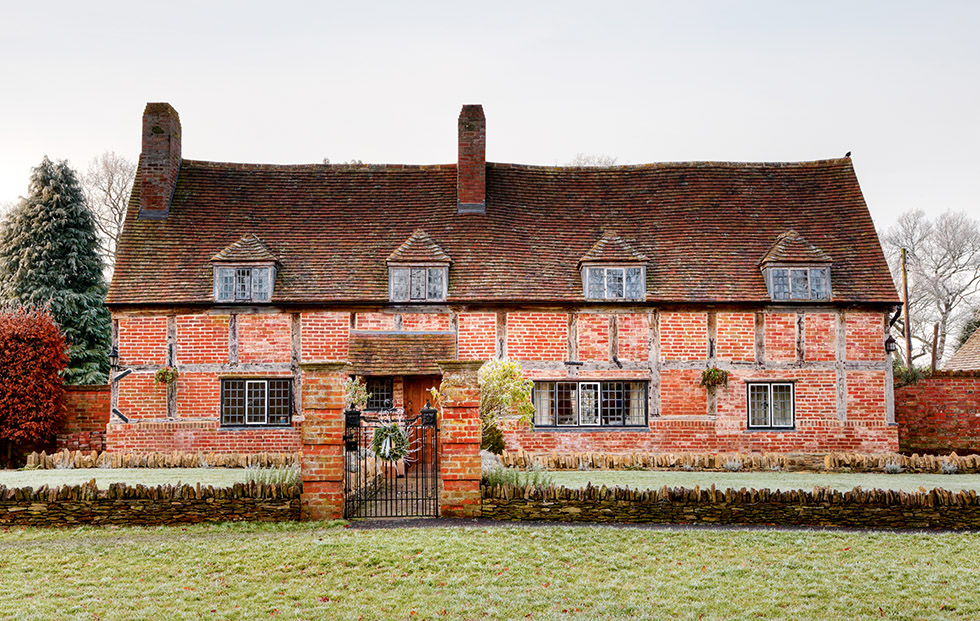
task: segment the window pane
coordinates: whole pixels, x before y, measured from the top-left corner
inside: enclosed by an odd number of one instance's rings
[[[812,299],[819,300],[830,299],[828,271],[827,268],[816,268],[810,270],[810,294]]]
[[[642,268],[627,268],[625,272],[625,297],[631,299],[643,299],[643,292],[641,280],[642,272]]]
[[[427,282],[426,268],[411,268],[411,300],[426,300]]]
[[[622,299],[624,296],[624,270],[621,268],[606,268],[606,286],[607,284],[606,295],[607,299]]]
[[[428,268],[428,293],[427,298],[430,300],[444,300],[444,278],[445,268]]]
[[[580,415],[580,425],[599,425],[599,383],[584,383],[580,385],[580,407],[579,411]]]
[[[268,421],[269,425],[284,425],[289,424],[291,409],[290,391],[291,380],[287,379],[278,379],[274,380],[269,380]]]
[[[247,301],[251,299],[251,270],[248,268],[240,268],[235,270],[235,299]]]
[[[645,385],[643,382],[631,382],[629,392],[628,425],[643,425],[645,421],[646,404]]]
[[[623,382],[603,382],[601,385],[601,407],[602,425],[607,425],[622,426],[625,421],[625,387]]]
[[[808,269],[790,269],[791,287],[791,298],[795,300],[805,299],[809,299]]]
[[[574,425],[578,424],[577,415],[577,384],[568,382],[556,383],[556,425]]]
[[[269,298],[269,268],[252,268],[252,299],[255,301],[267,301]]]
[[[769,427],[769,385],[749,385],[749,427]]]
[[[392,268],[390,272],[391,276],[391,296],[393,301],[405,301],[409,300],[409,290],[410,270],[407,268]]]
[[[590,299],[605,299],[605,272],[604,268],[587,268],[588,280],[588,292],[587,297]]]
[[[785,300],[789,299],[789,277],[788,270],[784,268],[771,268],[772,288],[772,298],[775,300]]]
[[[535,384],[534,389],[535,425],[548,426],[554,425],[553,408],[554,382],[540,382]]]
[[[793,426],[793,411],[792,386],[787,384],[772,385],[772,426],[790,427]]]
[[[245,423],[245,413],[244,380],[222,380],[222,425],[241,425]]]
[[[376,410],[389,409],[394,407],[393,392],[393,379],[390,377],[368,377],[365,381],[365,386],[369,396],[365,408],[367,410]]]
[[[263,424],[267,422],[266,415],[266,401],[267,385],[265,381],[246,381],[246,424]]]
[[[235,270],[232,268],[218,268],[216,277],[217,281],[216,290],[217,301],[234,301],[235,291],[234,285],[235,281]]]

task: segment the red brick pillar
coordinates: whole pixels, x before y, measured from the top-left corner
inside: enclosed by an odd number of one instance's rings
[[[302,428],[301,474],[303,483],[302,503],[302,520],[338,519],[343,517],[344,497],[343,470],[344,466],[343,445],[344,419],[343,414],[345,397],[343,385],[348,376],[348,363],[302,364],[302,406],[304,417]]]
[[[478,361],[448,361],[439,363],[443,373],[442,392],[439,421],[440,514],[445,517],[478,517],[481,512],[481,495],[480,491],[481,469],[480,455],[481,425],[479,415],[480,391],[477,380],[477,372],[484,362]]]

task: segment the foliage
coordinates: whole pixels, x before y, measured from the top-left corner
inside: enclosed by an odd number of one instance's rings
[[[300,482],[300,466],[297,464],[274,467],[249,467],[245,469],[246,482],[253,482],[268,485],[273,485],[280,484],[290,486],[297,486]]]
[[[107,151],[90,161],[88,169],[81,179],[87,202],[92,211],[100,239],[100,249],[106,264],[110,271],[115,262],[116,249],[123,226],[134,179],[137,171],[137,164],[127,158],[112,151]]]
[[[897,288],[901,286],[900,256],[902,247],[906,249],[909,292],[909,309],[913,350],[908,363],[932,353],[934,324],[939,326],[936,354],[937,362],[943,359],[947,337],[954,333],[956,326],[967,320],[969,309],[980,297],[980,224],[966,214],[948,211],[933,219],[928,218],[920,209],[903,213],[896,224],[881,236]],[[904,314],[896,325],[900,335],[904,329]],[[904,338],[896,336],[900,346],[904,348]]]
[[[517,362],[505,360],[492,360],[483,365],[478,372],[478,381],[481,392],[480,414],[485,430],[488,426],[495,425],[500,417],[515,417],[525,424],[533,425],[534,407],[531,401],[533,381],[524,378],[522,366]]]
[[[535,487],[540,486],[546,487],[554,485],[554,480],[552,475],[543,467],[536,463],[532,468],[527,471],[522,471],[516,468],[507,468],[501,467],[491,471],[483,477],[483,484],[488,486],[501,485],[506,485],[529,486]]]
[[[743,465],[741,459],[733,458],[726,461],[723,465],[726,471],[733,472],[737,472],[741,471]]]
[[[574,158],[565,164],[566,166],[581,167],[603,167],[614,166],[617,161],[618,157],[601,154],[586,154],[581,152],[576,154]]]
[[[929,369],[925,367],[914,367],[908,368],[901,364],[897,357],[893,361],[893,378],[894,387],[899,388],[905,386],[914,384],[925,378],[929,375]]]
[[[883,470],[886,474],[900,474],[903,470],[902,465],[894,461],[890,461],[884,465]]]
[[[391,423],[375,427],[371,444],[371,449],[375,456],[385,461],[396,461],[405,457],[409,454],[410,450],[409,440],[405,432],[398,423]]]
[[[728,387],[729,372],[724,370],[713,367],[702,370],[701,380],[699,385],[702,387],[717,386]]]
[[[363,378],[350,377],[344,382],[345,402],[345,408],[355,410],[363,410],[371,394],[367,392],[365,383]]]
[[[505,442],[503,433],[497,425],[494,424],[489,426],[484,426],[481,441],[481,450],[488,451],[496,455],[502,454],[505,448]]]
[[[951,461],[945,460],[941,462],[941,473],[946,475],[950,475],[957,474],[959,471],[958,465]]]
[[[13,444],[44,441],[57,432],[62,425],[65,413],[63,380],[61,374],[68,362],[65,342],[46,309],[8,309],[0,312],[0,439],[6,446],[6,456],[9,463]]]
[[[155,383],[167,385],[174,383],[177,381],[179,374],[177,369],[173,367],[165,367],[155,371],[154,378]]]
[[[969,318],[963,325],[959,333],[957,341],[957,349],[961,348],[966,342],[980,326],[980,305],[971,311]]]
[[[32,173],[28,198],[22,200],[5,219],[0,230],[0,296],[28,307],[47,307],[69,346],[69,363],[64,379],[70,384],[97,384],[107,382],[109,368],[108,355],[111,327],[109,314],[103,303],[106,289],[94,218],[87,205],[74,171],[64,161],[53,163],[46,156]]]

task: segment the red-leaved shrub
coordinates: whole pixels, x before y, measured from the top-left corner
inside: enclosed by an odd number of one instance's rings
[[[61,373],[68,364],[67,348],[63,337],[45,309],[13,309],[0,311],[0,445],[4,449],[0,456],[10,463],[13,448],[22,443],[42,442],[54,435],[63,425],[65,414],[65,393]]]

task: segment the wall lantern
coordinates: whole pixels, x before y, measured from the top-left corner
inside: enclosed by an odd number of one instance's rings
[[[897,351],[897,343],[895,339],[894,339],[890,334],[884,343],[884,348],[887,353],[892,354]]]
[[[116,368],[119,358],[119,353],[117,345],[113,345],[109,354],[109,361],[112,368]]]

